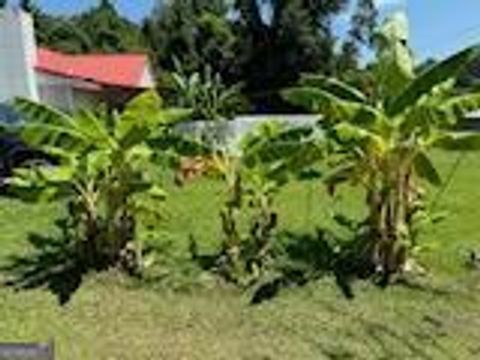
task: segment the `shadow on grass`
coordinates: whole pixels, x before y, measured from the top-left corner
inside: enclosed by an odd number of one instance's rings
[[[17,290],[28,290],[42,287],[46,287],[55,295],[62,306],[69,302],[74,293],[79,289],[83,278],[89,269],[76,259],[78,259],[73,242],[69,240],[64,231],[62,236],[54,237],[45,236],[38,234],[30,234],[28,240],[33,250],[24,255],[12,255],[7,258],[6,265],[2,266],[0,270],[7,273],[8,277],[6,285],[12,287]],[[66,225],[62,220],[58,220],[56,225],[62,228]]]
[[[333,275],[339,288],[344,296],[349,299],[354,298],[352,283],[355,278],[364,276],[366,267],[371,269],[366,262],[358,257],[359,240],[345,242],[335,238],[329,233],[321,228],[314,233],[297,233],[285,231],[279,234],[275,240],[270,259],[264,270],[264,275],[256,283],[251,301],[252,306],[273,299],[283,288],[301,287],[326,275]],[[203,270],[218,273],[218,264],[219,254],[200,254],[194,239],[190,239],[190,252],[192,260]]]
[[[282,245],[277,246],[274,256],[275,270],[278,275],[274,279],[261,284],[256,290],[251,300],[251,304],[258,304],[271,299],[277,295],[282,288],[291,287],[300,287],[327,275],[333,275],[340,290],[347,299],[354,299],[352,284],[356,278],[364,278],[372,275],[372,266],[362,257],[357,255],[363,253],[358,251],[361,239],[356,239],[347,243],[335,238],[324,230],[318,229],[315,234],[302,234],[287,232],[280,234],[277,242]]]

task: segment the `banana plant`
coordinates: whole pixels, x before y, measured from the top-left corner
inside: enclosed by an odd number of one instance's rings
[[[274,122],[261,125],[243,138],[239,150],[232,152],[225,150],[216,152],[209,160],[209,174],[221,179],[225,186],[225,202],[220,213],[223,236],[219,266],[222,273],[228,279],[240,285],[249,285],[260,277],[268,260],[274,235],[279,223],[278,214],[275,208],[275,197],[292,178],[297,178],[302,171],[313,168],[323,157],[323,135],[311,128],[290,129]]]
[[[174,58],[175,72],[171,73],[174,97],[174,101],[177,105],[193,109],[193,115],[195,119],[217,121],[232,118],[236,112],[246,109],[245,99],[241,96],[242,84],[235,84],[230,86],[225,84],[220,74],[215,72],[208,66],[201,72],[195,72],[191,74],[186,73],[178,59]]]
[[[374,90],[366,94],[351,85],[336,79],[306,74],[297,86],[284,91],[285,98],[314,112],[320,112],[324,117],[324,128],[332,144],[331,170],[325,181],[333,194],[337,185],[347,182],[364,187],[366,195],[366,204],[369,210],[368,223],[368,253],[373,266],[381,276],[382,282],[388,283],[391,274],[402,271],[413,245],[413,223],[419,214],[421,196],[420,181],[426,181],[436,186],[440,185],[442,180],[429,154],[429,150],[435,147],[452,150],[480,150],[480,134],[455,132],[455,126],[468,112],[480,108],[480,94],[472,93],[456,94],[454,87],[456,77],[480,52],[478,47],[467,48],[419,74],[415,74],[412,53],[408,46],[408,21],[403,15],[396,15],[386,20],[377,35],[377,55],[374,70]]]
[[[11,190],[21,198],[39,201],[53,201],[64,199],[67,204],[70,221],[75,231],[75,241],[80,259],[89,267],[117,264],[132,256],[126,252],[135,251],[135,268],[141,267],[143,250],[140,243],[134,243],[140,228],[147,228],[156,223],[161,214],[158,204],[166,196],[158,181],[155,172],[158,155],[151,144],[168,134],[170,127],[188,115],[188,111],[163,108],[161,100],[154,92],[147,92],[132,100],[122,113],[107,114],[84,111],[70,115],[48,106],[23,99],[17,100],[16,107],[26,120],[20,132],[23,139],[30,146],[56,158],[55,164],[34,163],[16,170],[9,182]]]

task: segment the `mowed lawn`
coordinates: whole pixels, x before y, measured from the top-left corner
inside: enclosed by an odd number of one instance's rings
[[[440,197],[437,189],[429,189],[430,198],[445,215],[445,219],[434,227],[428,228],[420,240],[423,248],[419,256],[429,273],[409,286],[398,285],[382,290],[364,281],[354,282],[355,299],[346,300],[329,275],[304,287],[284,289],[277,297],[258,306],[250,306],[251,291],[242,292],[219,282],[211,274],[203,273],[188,261],[188,248],[192,239],[198,243],[201,252],[212,252],[218,244],[220,236],[218,214],[222,196],[217,183],[203,180],[182,189],[172,187],[166,207],[164,230],[155,241],[164,253],[158,256],[158,278],[145,283],[126,278],[114,271],[84,276],[80,285],[66,304],[60,306],[55,287],[46,285],[27,290],[17,290],[7,286],[0,287],[0,341],[55,341],[58,359],[140,360],[147,359],[243,359],[247,360],[288,359],[480,359],[480,270],[467,269],[465,265],[468,251],[480,248],[480,154],[463,156],[451,183]],[[294,183],[280,195],[279,204],[282,229],[301,235],[314,232],[316,227],[331,227],[333,212],[341,211],[357,217],[361,214],[361,195],[349,189],[342,192],[342,199],[334,202],[326,197],[321,185],[313,183]],[[11,265],[11,255],[34,256],[35,250],[31,243],[32,235],[55,236],[54,220],[62,215],[60,205],[28,205],[4,198],[0,203],[0,265]],[[460,155],[439,153],[435,157],[446,179]],[[0,279],[8,280],[16,275],[3,270]]]

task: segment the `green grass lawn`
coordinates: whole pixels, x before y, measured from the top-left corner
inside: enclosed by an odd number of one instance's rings
[[[165,254],[158,259],[163,279],[145,285],[112,272],[84,276],[78,289],[64,306],[59,305],[54,286],[43,286],[17,291],[10,287],[0,287],[0,341],[45,341],[55,339],[59,359],[130,359],[134,360],[153,359],[474,359],[480,358],[480,275],[464,266],[467,250],[480,248],[480,191],[476,188],[480,182],[480,155],[469,155],[462,162],[446,192],[438,199],[438,209],[446,212],[446,220],[427,230],[420,240],[425,247],[419,258],[430,273],[418,281],[419,286],[394,286],[381,290],[366,282],[359,281],[354,284],[355,299],[346,301],[331,277],[327,276],[302,288],[285,289],[275,298],[258,306],[249,306],[250,292],[243,292],[222,284],[210,275],[200,272],[187,262],[189,241],[195,238],[203,252],[212,251],[218,245],[219,237],[218,211],[222,196],[217,183],[204,180],[181,189],[173,188],[167,204],[168,214],[163,231],[155,241],[165,249]],[[282,228],[298,234],[313,233],[316,227],[332,227],[331,216],[334,211],[341,210],[353,216],[360,215],[360,196],[349,190],[343,192],[343,199],[335,203],[326,198],[319,184],[291,184],[280,196],[279,205]],[[61,214],[60,206],[32,206],[5,199],[0,201],[0,265],[9,265],[11,255],[34,255],[34,249],[28,240],[32,234],[55,235],[53,220]],[[457,158],[457,154],[437,154],[437,160],[446,178]],[[10,279],[13,273],[0,271],[0,279]],[[430,198],[436,198],[439,190],[431,189]]]

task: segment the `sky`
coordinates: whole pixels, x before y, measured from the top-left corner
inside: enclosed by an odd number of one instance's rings
[[[406,11],[411,22],[411,45],[419,61],[432,57],[440,59],[454,52],[474,43],[480,43],[480,0],[375,0],[380,13],[383,17],[392,12],[399,11]],[[50,12],[57,13],[71,13],[86,9],[95,4],[99,0],[37,0],[39,5]],[[116,0],[119,11],[124,15],[135,21],[141,21],[152,9],[157,0]],[[347,13],[336,21],[336,29],[340,35],[345,32],[348,15]]]
[[[457,51],[480,42],[480,0],[376,0],[377,4],[382,15],[401,10],[406,11],[410,22],[411,47],[413,48],[418,59],[423,60],[429,57],[432,57],[440,59]]]

